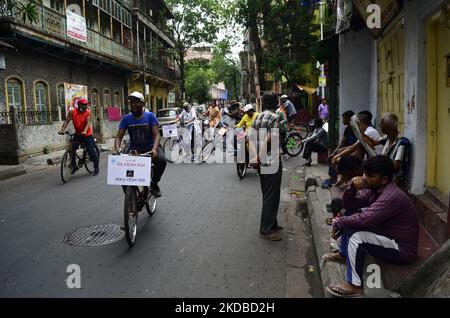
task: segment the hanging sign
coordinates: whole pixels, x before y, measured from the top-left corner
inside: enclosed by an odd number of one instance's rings
[[[327,78],[323,76],[320,76],[319,79],[319,87],[326,87],[327,85]]]

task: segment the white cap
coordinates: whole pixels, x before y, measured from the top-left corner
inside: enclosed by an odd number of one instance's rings
[[[287,95],[283,95],[282,94],[281,99],[288,99],[288,96]]]
[[[134,97],[138,99],[143,102],[144,102],[144,98],[143,94],[140,93],[136,91],[132,93],[127,97]]]
[[[244,112],[247,112],[254,109],[252,104],[247,104],[243,109]]]

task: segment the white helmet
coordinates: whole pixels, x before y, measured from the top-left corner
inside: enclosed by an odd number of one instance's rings
[[[252,104],[247,104],[243,109],[243,110],[245,113],[251,110],[254,110],[254,108]]]

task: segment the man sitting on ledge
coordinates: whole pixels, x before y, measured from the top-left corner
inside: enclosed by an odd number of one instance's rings
[[[361,296],[364,290],[363,279],[364,263],[366,255],[369,254],[386,262],[397,264],[405,264],[411,262],[416,258],[419,231],[417,211],[411,199],[392,181],[395,170],[393,163],[388,157],[378,156],[367,161],[363,166],[364,176],[353,178],[344,194],[343,199],[348,208],[366,206],[358,212],[350,216],[333,220],[332,238],[336,239],[337,233],[342,232],[341,247],[339,253],[330,253],[323,256],[324,261],[346,261],[347,267],[347,281],[337,285],[327,287],[326,290],[331,294],[338,297],[350,297]]]

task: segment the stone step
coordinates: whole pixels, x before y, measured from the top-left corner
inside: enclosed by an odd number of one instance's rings
[[[412,196],[414,202],[418,210],[419,221],[437,243],[440,245],[444,244],[448,238],[448,226],[447,222],[448,212],[445,208],[440,205],[435,203],[428,195],[424,194],[422,195]]]

